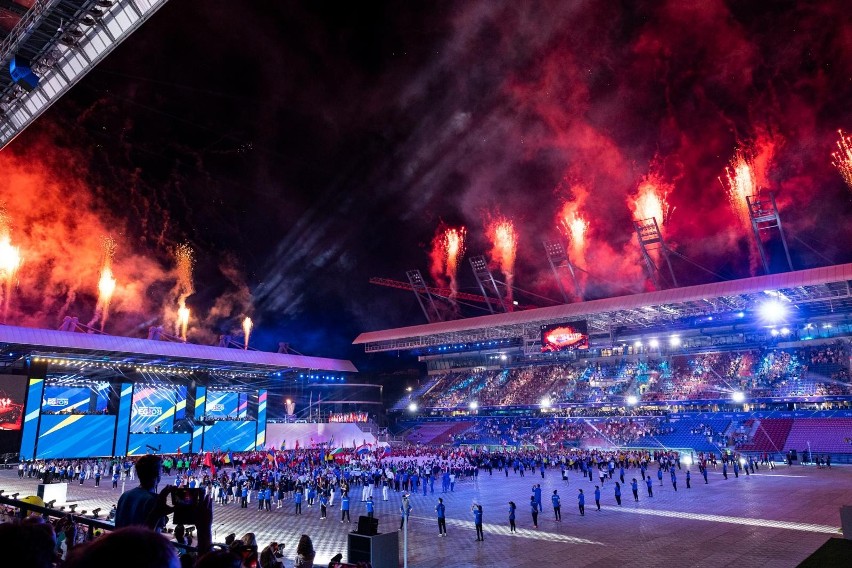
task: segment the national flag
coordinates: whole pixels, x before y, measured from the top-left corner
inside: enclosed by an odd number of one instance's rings
[[[225,464],[229,464],[233,462],[233,459],[232,452],[228,451],[225,455],[224,454],[223,461]]]

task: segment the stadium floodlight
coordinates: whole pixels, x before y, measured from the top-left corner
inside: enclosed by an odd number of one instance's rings
[[[656,338],[649,340],[649,347],[653,349],[655,349],[659,347],[659,340],[656,339]]]
[[[478,407],[478,402],[476,401],[471,401],[469,404],[469,409],[472,410],[476,410]]]
[[[732,395],[732,400],[736,403],[743,403],[745,400],[745,395],[743,392],[739,391],[735,391]]]
[[[500,355],[500,358],[502,361],[506,361],[508,358],[508,356],[504,353]]]
[[[680,346],[682,342],[680,337],[676,335],[674,335],[669,338],[669,343],[671,347],[678,347]]]
[[[412,392],[412,390],[413,390],[411,386],[408,386],[406,390],[408,391],[406,392]]]
[[[627,398],[627,404],[631,406],[635,406],[638,402],[638,398],[634,395],[629,395]]]
[[[773,328],[770,332],[773,337],[777,337],[779,335],[779,331],[778,330]]]
[[[681,460],[685,465],[689,466],[693,464],[693,460],[691,456],[689,455],[685,455]]]
[[[790,334],[791,332],[791,330],[787,327],[782,327],[780,330],[780,332],[782,336],[786,336]]]
[[[634,347],[637,348],[641,348],[642,346],[643,345],[641,340],[636,340],[634,343]]]
[[[787,306],[777,300],[769,300],[760,305],[758,309],[760,315],[762,319],[770,323],[776,323],[785,319],[788,312]]]
[[[415,413],[418,409],[418,405],[415,402],[411,402],[408,406],[408,410],[413,413],[414,411]]]
[[[551,407],[552,406],[552,402],[550,398],[548,397],[543,397],[540,403],[541,408],[543,409],[547,409]]]

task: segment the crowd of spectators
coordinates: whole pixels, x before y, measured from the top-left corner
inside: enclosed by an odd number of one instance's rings
[[[459,408],[475,401],[482,407],[515,406],[535,406],[546,400],[552,404],[575,403],[623,403],[628,396],[635,396],[644,401],[703,400],[726,399],[734,391],[743,391],[749,398],[770,397],[845,395],[852,394],[850,378],[850,348],[847,342],[790,349],[771,348],[672,356],[659,359],[622,358],[617,360],[531,365],[499,369],[449,372],[440,377],[417,403],[424,408]]]

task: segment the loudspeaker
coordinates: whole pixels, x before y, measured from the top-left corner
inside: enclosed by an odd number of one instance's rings
[[[365,516],[359,516],[356,533],[361,535],[370,536],[376,535],[378,532],[378,518]]]
[[[31,91],[38,86],[39,78],[33,72],[27,61],[15,55],[10,62],[10,74],[13,80],[27,91]]]

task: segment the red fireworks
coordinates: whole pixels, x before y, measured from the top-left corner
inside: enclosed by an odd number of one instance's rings
[[[434,281],[443,286],[448,284],[452,292],[451,299],[455,297],[458,292],[457,276],[459,262],[465,253],[466,227],[449,227],[442,224],[438,229],[432,241],[432,249],[430,255],[432,260],[431,271]]]
[[[513,305],[513,285],[515,264],[518,240],[518,235],[513,221],[497,214],[488,221],[486,232],[492,248],[489,253],[492,263],[498,267],[505,277],[506,285],[506,298],[508,307]]]

